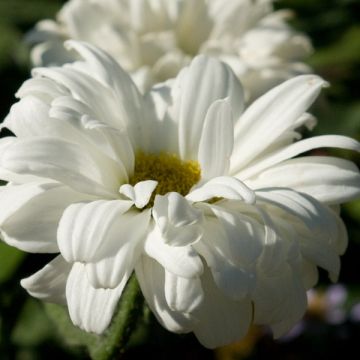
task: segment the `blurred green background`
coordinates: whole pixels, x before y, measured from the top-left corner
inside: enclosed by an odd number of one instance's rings
[[[316,292],[308,314],[289,336],[276,342],[265,330],[254,329],[245,341],[214,352],[203,349],[193,336],[175,336],[160,328],[149,318],[148,331],[133,341],[134,346],[127,351],[123,358],[130,359],[134,357],[164,359],[217,359],[221,360],[244,359],[260,359],[271,356],[281,359],[333,359],[343,355],[351,349],[357,349],[357,343],[360,338],[360,288],[360,273],[360,201],[345,205],[343,209],[343,217],[349,231],[350,243],[346,255],[342,258],[341,287],[330,287],[325,274],[321,275],[320,290]],[[314,133],[319,134],[334,133],[348,135],[360,139],[360,0],[280,0],[276,2],[276,8],[290,8],[298,15],[293,21],[293,26],[309,35],[316,51],[308,61],[315,71],[330,82],[331,86],[313,109],[320,122]],[[43,359],[88,359],[86,353],[81,347],[70,348],[49,317],[43,304],[29,297],[19,285],[19,280],[35,271],[48,261],[48,256],[26,255],[0,242],[0,359],[34,360]],[[14,94],[22,82],[29,77],[28,49],[22,42],[23,35],[40,19],[53,17],[64,1],[58,0],[0,0],[0,118],[4,118],[15,101]],[[348,152],[335,153],[348,158],[360,164],[359,155]],[[330,318],[340,312],[343,316],[336,323]],[[141,345],[142,339],[146,339],[146,344]]]

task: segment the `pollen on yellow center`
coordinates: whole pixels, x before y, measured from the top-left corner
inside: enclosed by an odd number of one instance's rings
[[[135,162],[135,168],[134,173],[130,178],[130,184],[133,185],[141,181],[150,180],[156,180],[158,183],[153,195],[158,194],[163,195],[169,192],[177,192],[183,195],[188,194],[193,185],[194,185],[200,180],[201,174],[201,170],[197,161],[184,161],[174,154],[165,153],[153,154],[148,154],[140,152],[136,155]]]

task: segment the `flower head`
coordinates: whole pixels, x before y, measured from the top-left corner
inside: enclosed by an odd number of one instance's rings
[[[32,78],[24,83],[16,95],[21,99],[12,108],[4,123],[16,136],[1,139],[0,177],[9,183],[0,190],[0,229],[2,237],[7,243],[26,251],[56,253],[57,257],[37,273],[22,281],[22,286],[32,295],[41,299],[66,304],[73,322],[87,331],[102,333],[108,326],[125,284],[134,270],[148,305],[163,326],[174,332],[193,332],[206,347],[215,347],[237,340],[245,335],[251,323],[270,325],[276,336],[282,335],[300,319],[306,308],[306,290],[317,284],[318,266],[328,271],[331,279],[336,281],[340,267],[339,255],[344,252],[347,242],[346,231],[338,213],[338,204],[360,196],[359,170],[351,162],[333,157],[297,156],[316,147],[336,147],[360,151],[359,142],[343,136],[323,136],[300,140],[299,128],[314,126],[314,118],[305,112],[325,84],[318,76],[304,75],[285,82],[256,101],[244,111],[243,89],[230,67],[215,59],[199,55],[172,81],[155,86],[148,94],[142,95],[129,77],[112,58],[91,45],[69,41],[68,47],[79,54],[80,61],[61,67],[34,69]]]
[[[243,83],[246,91],[247,98],[255,98],[277,84],[289,78],[310,70],[301,62],[311,51],[311,46],[307,37],[292,30],[285,22],[290,12],[284,11],[273,12],[272,0],[195,0],[71,0],[60,10],[56,22],[48,20],[40,22],[28,37],[29,42],[37,44],[32,51],[32,58],[35,65],[59,64],[77,59],[76,52],[66,52],[63,46],[63,40],[70,38],[89,42],[108,52],[118,61],[123,68],[132,74],[133,78],[140,88],[147,89],[153,84],[176,76],[180,69],[189,64],[192,58],[198,54],[206,54],[217,57],[229,64]]]

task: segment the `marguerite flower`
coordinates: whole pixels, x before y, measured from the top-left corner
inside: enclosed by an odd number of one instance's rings
[[[162,325],[172,332],[194,332],[201,343],[209,348],[235,341],[245,335],[251,323],[271,325],[276,337],[282,335],[302,316],[306,308],[306,291],[317,283],[317,267],[324,268],[335,282],[340,268],[339,255],[345,251],[347,240],[345,228],[338,214],[338,204],[360,196],[360,176],[355,164],[338,158],[318,156],[292,158],[312,149],[326,147],[360,150],[360,144],[347,137],[331,135],[300,140],[299,127],[314,125],[314,118],[305,112],[325,84],[318,76],[304,75],[285,82],[256,101],[244,112],[243,88],[229,67],[215,59],[199,56],[172,81],[155,86],[147,95],[142,95],[128,76],[110,56],[87,44],[69,42],[68,46],[82,57],[81,61],[61,67],[34,69],[32,78],[24,83],[16,95],[21,99],[12,108],[4,123],[16,136],[0,139],[0,177],[9,183],[0,190],[0,227],[2,238],[9,244],[29,252],[60,254],[39,272],[22,281],[22,286],[32,295],[43,300],[66,304],[72,321],[86,331],[101,333],[108,327],[127,280],[134,270],[148,305]]]
[[[132,74],[134,80],[143,90],[148,88],[153,84],[176,76],[180,69],[189,64],[192,58],[198,54],[206,54],[217,57],[229,64],[243,83],[248,97],[255,98],[282,81],[310,70],[301,61],[311,53],[311,46],[308,38],[290,28],[286,23],[289,11],[273,11],[272,0],[123,0],[69,0],[58,14],[56,22],[49,20],[40,22],[28,37],[29,42],[36,44],[32,52],[32,60],[35,65],[51,65],[72,61],[77,58],[76,53],[66,52],[63,46],[63,40],[70,38],[89,42],[109,52],[120,64],[126,70]]]

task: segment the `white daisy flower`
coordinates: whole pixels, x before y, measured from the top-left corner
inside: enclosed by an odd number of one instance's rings
[[[198,54],[206,54],[217,57],[230,65],[244,85],[247,97],[253,99],[285,80],[310,70],[302,62],[311,52],[310,40],[305,36],[295,31],[285,23],[290,14],[288,10],[273,12],[272,0],[76,0],[71,0],[59,11],[56,22],[49,20],[40,22],[27,38],[30,43],[37,44],[33,49],[32,56],[33,63],[38,66],[56,64],[72,61],[77,57],[75,52],[71,53],[64,51],[63,40],[70,38],[89,42],[109,52],[120,64],[126,70],[131,73],[136,83],[143,91],[153,84],[176,76],[180,69],[189,64],[192,58]]]
[[[72,322],[88,332],[101,333],[108,327],[127,280],[134,270],[147,303],[161,324],[170,331],[181,333],[193,332],[204,346],[212,348],[237,340],[245,335],[251,323],[271,325],[276,337],[282,335],[301,318],[306,308],[306,291],[317,283],[317,266],[327,270],[332,280],[336,281],[340,267],[339,255],[345,251],[347,240],[344,225],[338,215],[337,205],[360,196],[360,175],[354,163],[334,157],[314,156],[292,158],[312,149],[329,146],[360,151],[360,143],[347,137],[331,135],[300,140],[299,128],[314,126],[314,118],[305,112],[326,83],[315,75],[304,75],[285,82],[256,101],[244,112],[243,88],[229,67],[215,59],[199,55],[174,80],[155,86],[146,96],[140,93],[130,78],[110,56],[87,44],[68,42],[68,46],[83,60],[61,67],[34,69],[32,78],[24,83],[16,95],[21,99],[13,108],[3,124],[16,135],[0,139],[0,178],[10,182],[0,190],[0,227],[2,238],[9,244],[28,252],[60,254],[39,272],[20,282],[30,294],[38,298],[67,305]]]

